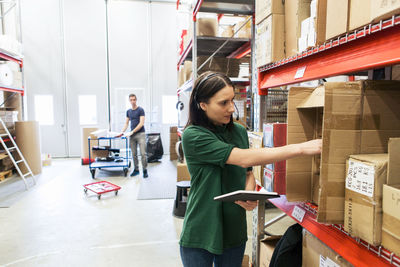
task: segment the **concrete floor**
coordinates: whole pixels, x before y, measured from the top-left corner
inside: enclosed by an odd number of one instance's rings
[[[157,200],[136,200],[142,177],[126,178],[119,172],[106,179],[123,187],[116,198],[113,194],[105,195],[101,200],[84,194],[82,184],[93,182],[87,166],[81,166],[79,159],[53,159],[53,165],[43,169],[43,173],[37,177],[39,184],[22,194],[19,200],[9,208],[0,208],[0,266],[154,266],[181,266],[178,242],[183,220],[172,217],[173,199]],[[174,180],[176,176],[175,164],[165,157],[162,164],[149,164],[149,180],[153,171],[162,171]],[[271,233],[282,234],[293,221],[288,217],[268,229]],[[248,226],[249,239],[245,253],[251,255],[251,213],[248,212]],[[267,211],[266,220],[279,214],[277,209]],[[100,176],[110,176],[106,172]]]

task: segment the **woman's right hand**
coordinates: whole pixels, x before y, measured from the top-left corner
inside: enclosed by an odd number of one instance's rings
[[[321,154],[322,148],[322,139],[315,139],[313,140],[298,144],[302,155],[312,155]]]

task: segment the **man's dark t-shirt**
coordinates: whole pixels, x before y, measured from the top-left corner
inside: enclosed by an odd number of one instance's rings
[[[144,112],[143,108],[139,107],[135,110],[131,109],[127,110],[126,114],[127,118],[129,118],[130,119],[131,131],[139,124],[140,120],[140,116],[145,116],[145,112]],[[145,130],[144,126],[137,132],[145,132]]]

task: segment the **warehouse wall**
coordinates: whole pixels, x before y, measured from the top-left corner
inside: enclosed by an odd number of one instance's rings
[[[63,91],[64,91],[64,68],[63,49],[61,39],[61,19],[59,15],[60,6],[59,1],[49,0],[40,0],[40,3],[36,1],[21,0],[22,39],[24,52],[24,68],[26,91],[26,98],[25,107],[28,115],[26,119],[31,120],[35,120],[34,109],[34,94],[55,94],[53,106],[58,108],[54,110],[54,120],[56,124],[52,126],[41,126],[42,148],[43,152],[51,152],[57,155],[65,155],[67,152],[65,137],[65,115]],[[46,142],[46,140],[53,140],[53,142]]]
[[[110,2],[109,26],[110,54],[111,110],[112,128],[119,131],[125,119],[125,105],[127,101],[127,95],[132,92],[138,95],[138,104],[146,109],[146,132],[161,132],[165,149],[169,146],[169,125],[162,125],[162,95],[176,95],[176,52],[177,48],[176,33],[176,10],[173,4],[150,3],[131,1]]]
[[[63,131],[68,132],[67,149],[66,154],[77,157],[80,153],[80,139],[79,113],[77,97],[81,94],[97,94],[97,120],[100,128],[106,128],[108,124],[107,96],[106,17],[105,2],[96,0],[80,1],[61,1],[42,0],[33,2],[26,0],[22,0],[22,29],[25,52],[25,66],[28,107],[28,119],[34,119],[34,102],[33,98],[34,94],[54,93],[60,96],[55,99],[54,105],[58,110],[59,115],[54,121],[62,121],[61,114],[69,114],[66,118],[51,130],[48,126],[42,126],[42,151],[51,153],[55,142],[61,143]],[[162,95],[176,95],[176,12],[173,4],[132,1],[109,1],[109,33],[111,125],[113,130],[119,131],[125,118],[125,112],[128,105],[127,95],[132,92],[139,94],[138,103],[146,109],[146,131],[162,132],[164,148],[169,146],[169,125],[162,125]],[[62,127],[64,120],[68,128]]]

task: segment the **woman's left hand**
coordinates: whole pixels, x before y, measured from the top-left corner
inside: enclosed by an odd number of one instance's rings
[[[248,211],[252,211],[254,209],[258,206],[258,201],[235,201],[236,205],[237,204],[243,208]]]

